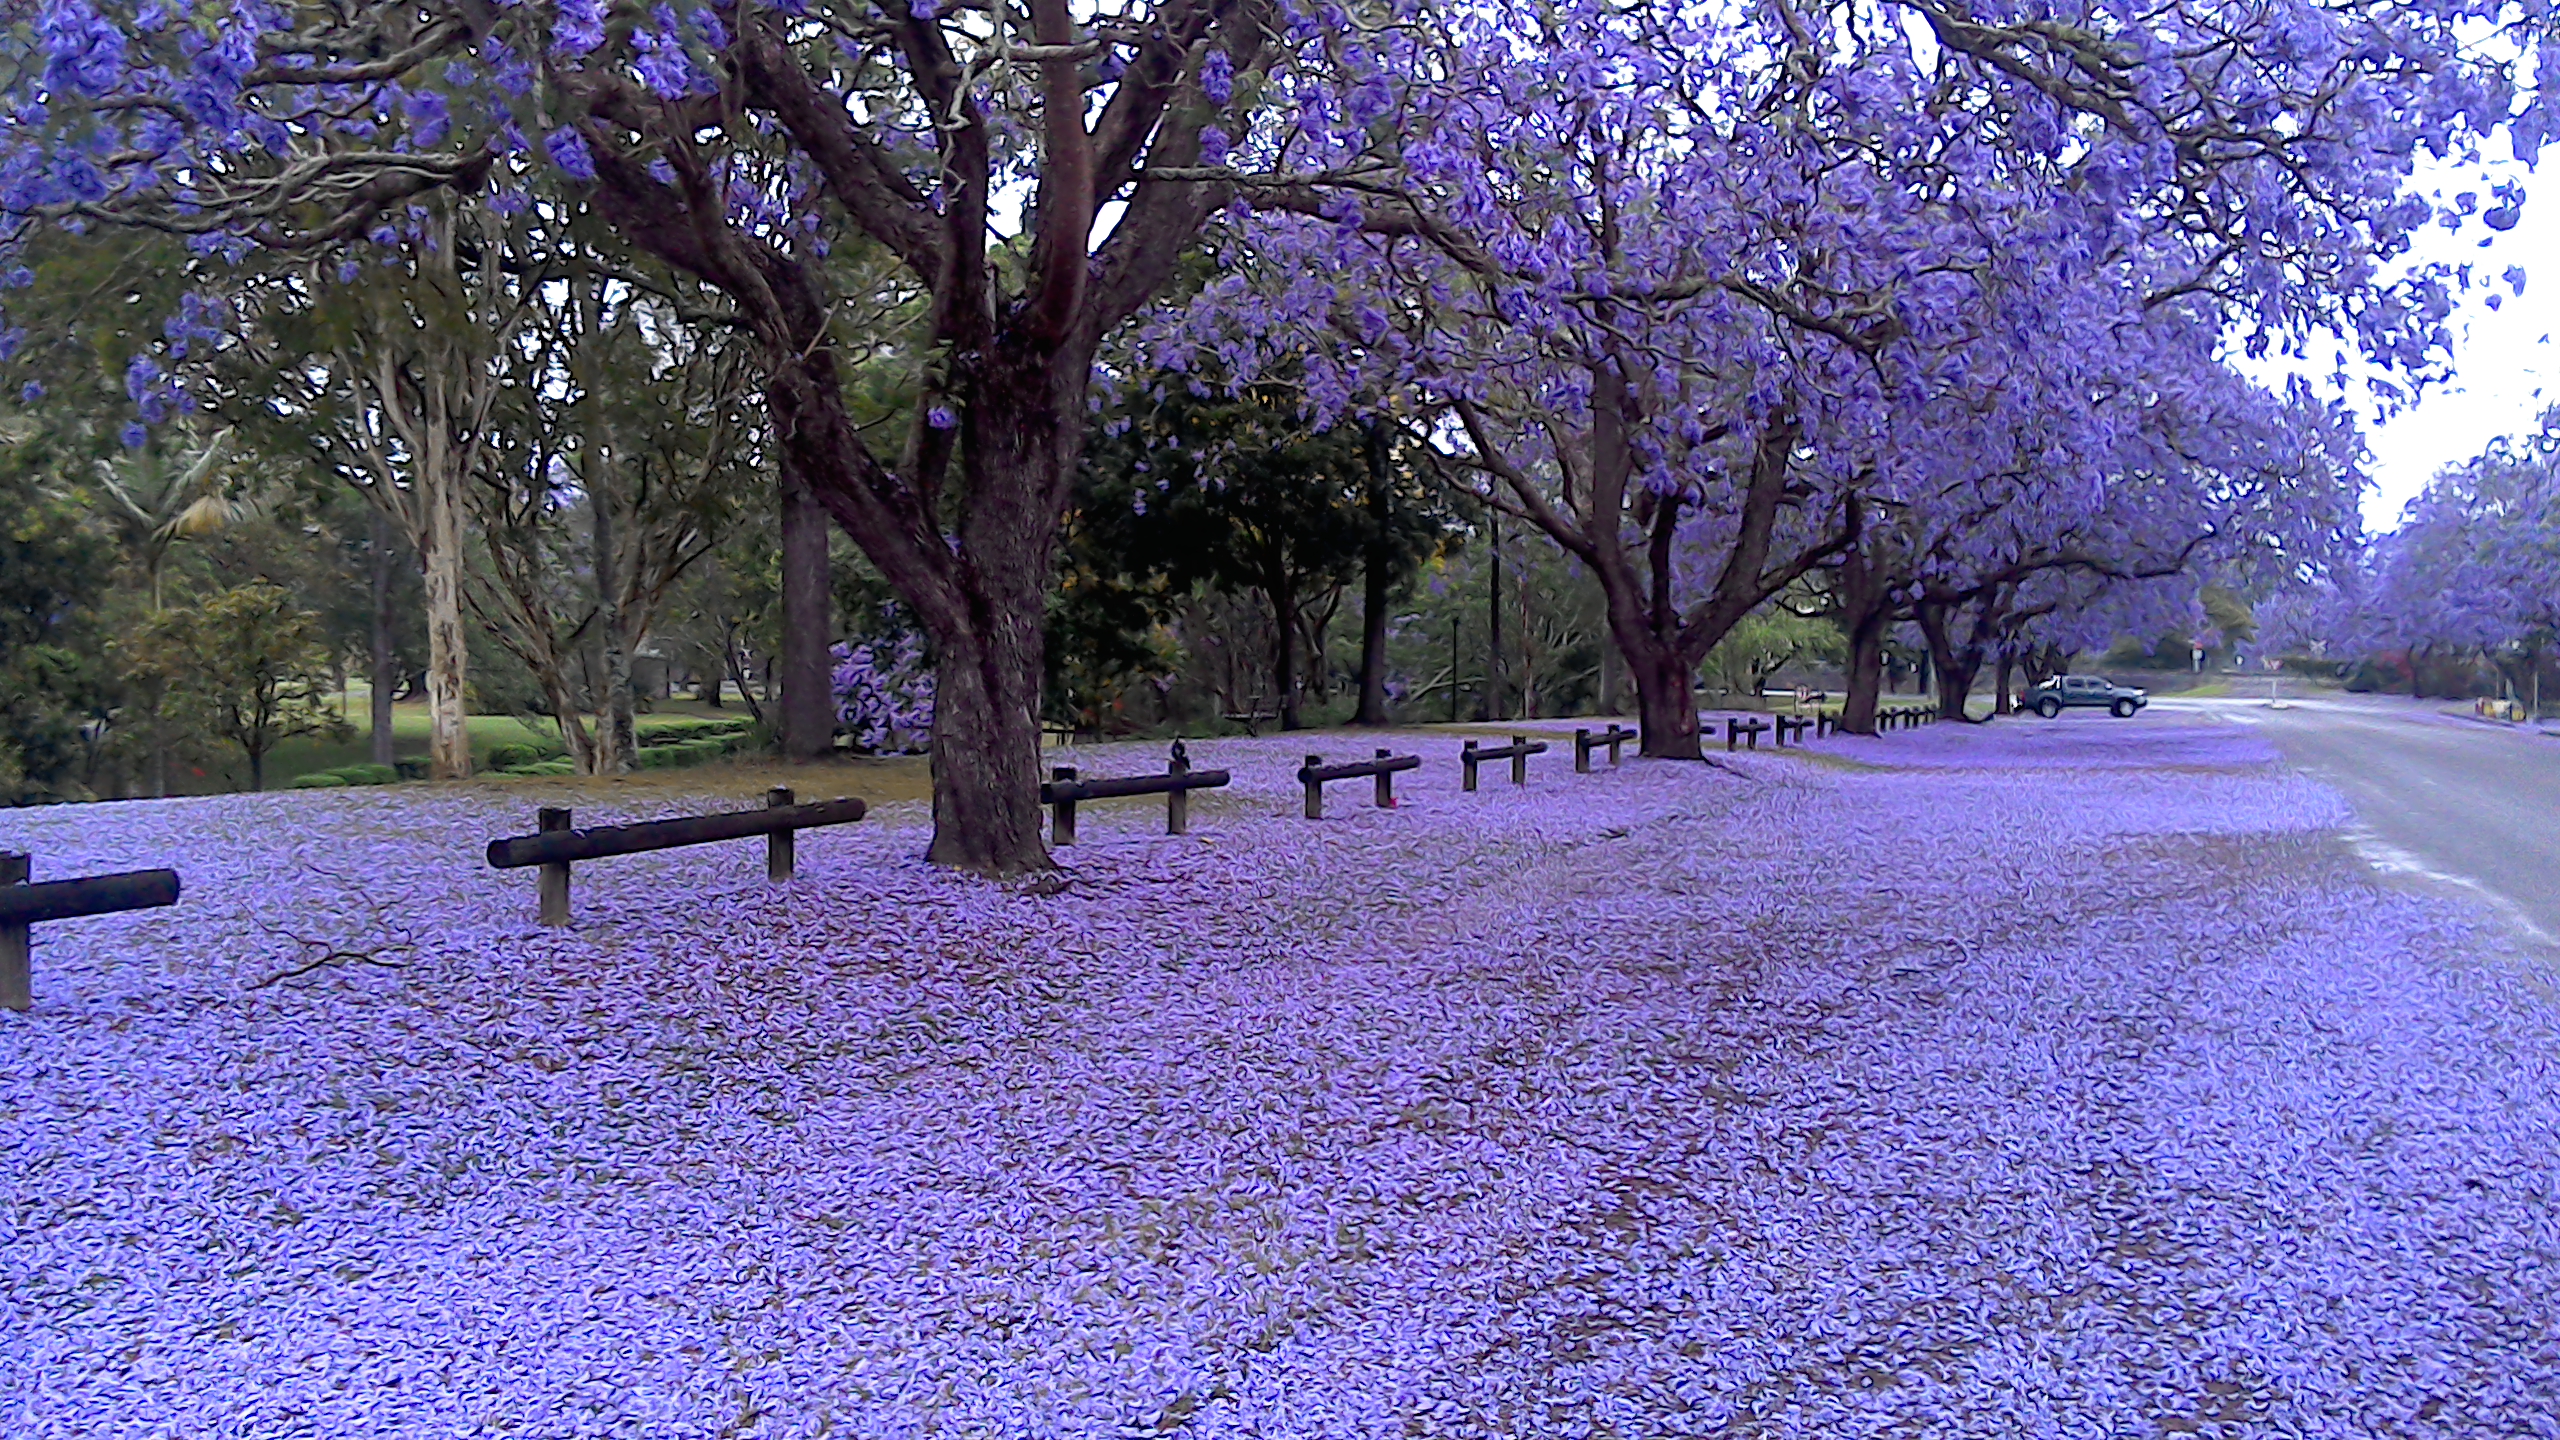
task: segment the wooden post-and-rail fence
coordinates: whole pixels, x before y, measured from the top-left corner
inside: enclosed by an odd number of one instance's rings
[[[1418,755],[1394,755],[1389,749],[1379,748],[1371,760],[1325,765],[1320,755],[1310,753],[1296,775],[1304,787],[1304,816],[1312,821],[1323,817],[1322,785],[1335,780],[1375,777],[1374,802],[1378,808],[1394,808],[1392,777],[1397,772],[1418,769],[1423,762]]]
[[[1510,743],[1502,747],[1481,748],[1475,740],[1464,741],[1460,758],[1463,772],[1462,787],[1467,793],[1478,790],[1478,766],[1487,762],[1507,759],[1510,763],[1512,784],[1525,787],[1527,776],[1527,761],[1530,756],[1546,752],[1549,747],[1544,742],[1533,742],[1525,735],[1516,734],[1509,737]]]
[[[17,852],[0,852],[0,1007],[25,1012],[32,1004],[32,926],[40,923],[173,905],[182,893],[177,871],[164,869],[129,872],[67,880],[32,883],[32,856]]]
[[[487,848],[488,863],[496,868],[540,867],[540,922],[548,927],[569,925],[571,863],[763,835],[768,838],[767,873],[771,881],[788,881],[794,873],[796,831],[859,821],[868,810],[864,800],[847,798],[795,804],[791,790],[778,786],[769,791],[765,809],[572,830],[569,809],[545,806],[538,813],[538,833],[491,840]]]
[[[1167,797],[1167,835],[1187,834],[1188,793],[1195,789],[1225,787],[1231,780],[1225,769],[1191,770],[1184,744],[1177,740],[1172,745],[1166,772],[1158,775],[1079,779],[1075,766],[1054,766],[1052,780],[1041,786],[1041,802],[1052,809],[1052,844],[1069,845],[1076,842],[1076,805],[1081,801],[1162,793]]]
[[[1620,746],[1640,740],[1640,733],[1613,723],[1607,730],[1596,735],[1588,729],[1577,729],[1575,733],[1575,773],[1591,773],[1591,754],[1595,749],[1605,745],[1609,754],[1609,763],[1614,767],[1620,764]]]

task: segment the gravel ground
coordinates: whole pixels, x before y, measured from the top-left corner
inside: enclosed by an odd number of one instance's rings
[[[486,837],[526,829],[523,797],[412,787],[12,811],[0,831],[48,876],[175,863],[189,884],[179,909],[40,930],[35,1011],[0,1018],[0,1425],[11,1437],[566,1436],[2560,1436],[2560,1031],[2536,961],[2444,903],[2377,886],[2335,840],[2344,807],[2237,728],[2151,717],[2113,727],[1945,726],[1708,766],[1639,761],[1587,778],[1545,755],[1528,789],[1459,794],[1449,738],[1400,737],[1434,758],[1387,812],[1346,784],[1322,824],[1295,819],[1297,755],[1366,753],[1369,736],[1201,742],[1192,758],[1239,773],[1171,840],[1146,802],[1092,806],[1055,882],[997,887],[929,871],[917,806],[801,839],[801,878],[767,887],[752,842],[580,866],[574,932],[535,929],[531,878],[478,863]],[[1157,751],[1097,747],[1088,774],[1150,769]]]

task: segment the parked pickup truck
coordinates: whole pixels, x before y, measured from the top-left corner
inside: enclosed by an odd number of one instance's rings
[[[2118,717],[2130,717],[2148,703],[2147,691],[2136,688],[2120,686],[2102,677],[2067,675],[2049,679],[2029,691],[2022,702],[2025,707],[2046,718],[2054,718],[2068,707],[2102,707]]]

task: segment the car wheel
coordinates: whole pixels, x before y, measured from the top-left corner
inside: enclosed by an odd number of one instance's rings
[[[2058,716],[2062,708],[2058,700],[2047,698],[2037,702],[2034,708],[2041,717],[2048,719],[2054,719]]]
[[[2111,710],[2113,715],[2118,718],[2130,718],[2135,712],[2135,707],[2130,701],[2118,700],[2112,703]]]

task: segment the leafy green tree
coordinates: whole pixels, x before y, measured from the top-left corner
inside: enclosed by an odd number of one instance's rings
[[[1075,561],[1124,588],[1180,595],[1203,586],[1260,595],[1275,623],[1271,673],[1283,728],[1300,729],[1306,688],[1300,662],[1346,585],[1362,575],[1370,529],[1366,509],[1371,468],[1362,433],[1350,427],[1312,431],[1292,391],[1266,384],[1234,396],[1196,395],[1178,387],[1159,399],[1139,399],[1112,417],[1090,443],[1070,532]]]
[[[1803,614],[1779,604],[1764,606],[1737,623],[1709,653],[1703,667],[1723,694],[1757,694],[1770,677],[1788,664],[1804,661],[1836,663],[1846,654],[1841,628],[1828,618]]]
[[[0,803],[19,804],[86,798],[83,725],[104,713],[116,689],[99,630],[96,611],[111,581],[114,545],[78,496],[45,483],[42,450],[13,435],[0,465]]]
[[[252,790],[263,790],[265,759],[283,741],[306,734],[345,738],[353,729],[329,710],[323,681],[330,659],[320,645],[319,616],[295,607],[287,590],[263,580],[220,591],[197,604],[159,611],[125,646],[133,666],[164,681],[174,713],[191,723],[201,735],[236,746],[248,760]]]

